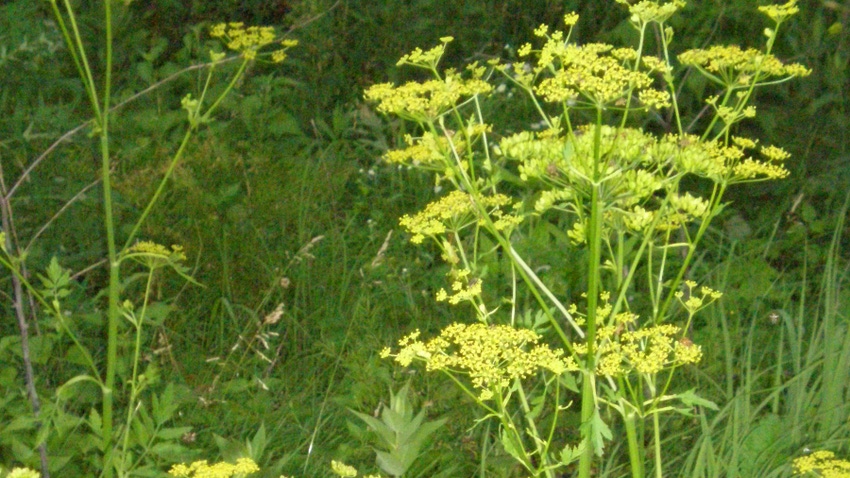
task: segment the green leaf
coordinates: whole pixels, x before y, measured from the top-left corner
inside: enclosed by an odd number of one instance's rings
[[[161,440],[175,440],[180,438],[187,433],[192,432],[192,427],[166,427],[168,428],[163,428],[157,431],[156,437]]]
[[[516,436],[512,433],[508,433],[503,428],[500,432],[500,442],[504,450],[515,459],[518,463],[525,463],[524,452],[522,446],[517,441]]]
[[[590,420],[582,425],[582,435],[590,438],[591,444],[593,446],[594,452],[597,456],[602,456],[604,451],[605,439],[610,440],[613,436],[611,430],[602,419],[598,409],[595,409]]]
[[[96,408],[92,407],[89,414],[88,424],[91,430],[98,438],[102,438],[102,419]]]
[[[266,431],[263,423],[262,422],[254,436],[248,445],[249,456],[258,461],[263,455],[267,443],[266,438]]]
[[[146,321],[156,326],[161,326],[173,308],[172,306],[164,302],[157,301],[155,302],[151,302],[146,309],[146,314],[144,318]]]
[[[560,454],[560,463],[566,466],[578,459],[584,452],[586,441],[582,441],[582,442],[575,446],[571,446],[567,445],[563,448]]]
[[[150,453],[164,460],[172,462],[181,461],[187,455],[188,449],[181,444],[171,441],[166,442],[161,442],[156,444],[150,448]],[[162,476],[162,472],[157,476]]]
[[[530,401],[532,408],[526,416],[531,420],[536,420],[540,415],[543,411],[546,403],[545,394],[540,394],[532,397]]]
[[[174,387],[172,383],[169,383],[158,397],[155,394],[152,398],[152,411],[154,420],[157,426],[160,427],[170,420],[179,407],[179,403],[175,398]]]
[[[224,460],[232,462],[247,455],[247,451],[242,443],[236,441],[232,441],[215,434],[213,434],[213,439],[221,454]]]
[[[390,447],[394,443],[395,435],[393,431],[381,421],[369,415],[352,410],[350,411],[367,424],[369,428],[378,434],[381,440],[381,444],[385,447]]]
[[[400,477],[406,472],[408,467],[392,454],[382,451],[376,450],[377,458],[377,464],[386,473],[395,477]]]

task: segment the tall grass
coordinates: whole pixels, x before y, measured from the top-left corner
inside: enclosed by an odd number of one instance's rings
[[[790,475],[790,460],[812,450],[823,449],[847,452],[850,434],[850,338],[848,323],[850,307],[846,287],[850,265],[841,246],[850,194],[844,204],[838,213],[825,264],[815,276],[805,262],[799,275],[780,276],[761,297],[747,294],[742,297],[753,302],[749,315],[733,314],[732,304],[714,308],[710,322],[721,328],[723,372],[716,381],[706,376],[704,381],[713,384],[723,408],[713,416],[699,415],[700,435],[684,458],[678,477],[769,477]],[[748,263],[732,245],[719,275],[728,279],[731,269]],[[768,294],[779,306],[771,309],[762,303]]]

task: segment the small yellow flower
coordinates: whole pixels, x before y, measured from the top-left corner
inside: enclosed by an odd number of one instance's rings
[[[825,478],[850,478],[850,461],[840,459],[836,458],[833,452],[822,450],[811,453],[808,455],[797,458],[793,461],[793,466],[795,475],[805,475],[812,474]]]
[[[440,37],[442,44],[435,47],[427,51],[423,51],[421,48],[417,48],[412,52],[404,56],[397,62],[397,66],[408,64],[414,66],[436,69],[437,65],[445,52],[446,45],[454,40],[452,36]]]
[[[210,465],[206,460],[195,461],[189,465],[181,464],[175,464],[168,472],[170,476],[189,478],[220,478],[243,477],[259,471],[257,464],[251,458],[239,458],[234,465],[226,462],[221,462]]]
[[[222,39],[230,50],[237,51],[247,60],[254,60],[262,48],[276,41],[275,31],[273,27],[259,26],[252,26],[246,27],[240,22],[215,24],[210,30],[210,36]],[[298,44],[295,40],[288,39],[280,41],[281,48],[272,53],[272,61],[276,63],[281,62],[286,58],[285,50]],[[214,54],[213,61],[217,61],[216,57],[222,54]]]
[[[353,467],[342,462],[334,460],[331,463],[332,471],[337,475],[344,478],[352,478],[357,476],[357,470]]]
[[[772,55],[767,55],[757,49],[751,48],[745,50],[735,45],[728,46],[713,46],[707,49],[697,49],[689,50],[679,55],[680,62],[685,65],[695,66],[709,78],[722,84],[729,86],[739,84],[739,76],[749,77],[755,73],[759,73],[759,81],[763,81],[771,77],[780,77],[787,78],[808,76],[812,71],[797,63],[783,64],[779,59]]]
[[[367,89],[364,95],[367,100],[377,102],[377,110],[384,113],[394,114],[419,121],[435,119],[453,108],[462,98],[487,94],[492,91],[492,86],[481,78],[463,79],[457,71],[447,71],[444,78],[430,80],[422,82],[409,82],[399,86],[388,83],[378,83]],[[421,56],[426,54],[421,52],[416,55],[417,61],[422,61]],[[407,58],[406,63],[410,63],[411,59]]]
[[[783,22],[800,11],[796,4],[796,0],[789,0],[788,2],[782,5],[771,5],[758,7],[760,11],[765,14],[778,24]]]
[[[422,243],[425,237],[435,238],[449,231],[456,232],[477,223],[481,219],[475,201],[477,200],[481,207],[488,209],[495,216],[497,221],[501,219],[508,221],[504,213],[495,214],[499,209],[512,203],[511,197],[501,194],[497,194],[490,196],[483,196],[476,199],[471,195],[461,191],[455,190],[442,198],[427,205],[424,210],[412,216],[404,215],[400,220],[400,225],[406,229],[412,234],[411,241],[416,244]],[[503,221],[502,226],[507,225]],[[517,218],[516,223],[521,219]]]
[[[150,268],[154,269],[168,265],[177,267],[182,262],[186,260],[186,256],[183,251],[183,247],[179,245],[172,245],[170,249],[162,245],[149,241],[141,241],[121,252],[121,258],[129,258]]]
[[[34,470],[27,468],[19,468],[13,468],[6,476],[6,478],[40,478],[41,474]]]
[[[578,366],[571,357],[564,357],[564,350],[552,349],[544,344],[539,344],[540,337],[533,331],[526,329],[518,329],[504,325],[488,325],[479,323],[470,325],[456,323],[444,328],[440,335],[426,342],[418,340],[418,331],[399,341],[400,351],[394,356],[399,365],[408,366],[414,360],[425,362],[427,371],[441,370],[450,373],[460,373],[468,376],[473,387],[478,391],[480,400],[489,400],[495,396],[495,391],[509,387],[513,380],[526,378],[545,369],[555,375],[578,370]]]

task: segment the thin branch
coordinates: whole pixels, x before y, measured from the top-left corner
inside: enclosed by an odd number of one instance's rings
[[[24,364],[26,388],[36,422],[36,426],[40,428],[41,424],[39,417],[41,408],[40,401],[34,383],[34,375],[29,346],[29,327],[23,305],[25,296],[21,282],[18,276],[12,272],[11,277],[14,293],[13,306],[17,320],[21,339],[21,347],[22,359]],[[14,231],[14,225],[12,219],[10,203],[5,199],[0,202],[0,217],[4,231]],[[49,478],[48,458],[46,445],[43,441],[38,446],[41,464],[41,473],[44,478]],[[15,235],[13,233],[6,236],[6,243],[2,246],[13,255],[17,249],[16,242],[12,240]],[[0,164],[0,192],[6,190],[2,166]],[[25,274],[23,262],[20,262],[21,272]],[[15,262],[12,258],[13,267]]]

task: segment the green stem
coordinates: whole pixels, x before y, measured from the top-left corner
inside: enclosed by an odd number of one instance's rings
[[[674,298],[679,286],[693,259],[697,247],[706,231],[707,231],[712,219],[718,208],[726,187],[725,183],[716,184],[713,191],[706,214],[702,221],[698,230],[692,241],[688,244],[688,251],[682,265],[679,270],[677,275],[671,283],[666,299],[654,318],[655,323],[658,323],[665,315]]]
[[[110,164],[109,131],[109,109],[111,89],[112,49],[112,2],[107,0],[104,4],[106,39],[106,60],[103,101],[104,108],[100,113],[100,141],[105,225],[106,226],[109,272],[107,326],[107,364],[103,402],[102,446],[104,454],[103,474],[105,478],[111,478],[113,474],[113,467],[112,463],[114,455],[112,448],[113,430],[113,408],[115,381],[118,360],[117,353],[119,310],[120,276],[120,265],[116,248]]]
[[[124,248],[129,247],[137,235],[142,225],[152,210],[154,206],[163,192],[167,183],[177,164],[182,157],[192,135],[193,129],[189,128],[185,133],[181,143],[177,151],[171,161],[167,169],[154,194],[148,203],[142,214],[136,222],[125,243]]]
[[[655,472],[656,478],[663,478],[662,465],[661,446],[659,416],[658,411],[652,413],[653,417],[654,448],[655,456]]]
[[[634,411],[624,411],[624,422],[626,430],[631,469],[633,478],[644,478],[642,446],[637,437],[636,423],[637,415]],[[622,406],[630,406],[627,403]]]
[[[520,380],[516,379],[515,383],[518,391],[523,412],[526,418],[530,432],[535,446],[536,452],[539,457],[540,463],[538,470],[542,469],[546,477],[554,478],[553,470],[550,465],[547,450],[549,441],[545,441],[546,444],[541,448],[544,441],[541,437],[534,421],[530,416],[531,410],[524,389]],[[539,470],[534,476],[540,476]]]
[[[124,427],[124,433],[122,451],[120,462],[121,468],[120,476],[127,476],[127,471],[124,467],[129,445],[129,438],[132,420],[136,410],[136,403],[141,390],[138,380],[138,372],[139,368],[142,337],[142,329],[152,286],[153,270],[150,270],[146,284],[142,307],[139,315],[134,317],[134,324],[136,331],[134,349],[132,378],[130,382],[131,390],[130,398],[127,410],[127,415]]]
[[[579,478],[590,478],[595,445],[591,443],[593,432],[591,421],[596,409],[595,376],[595,344],[597,308],[599,294],[602,230],[602,217],[601,184],[599,180],[601,173],[601,136],[602,110],[597,109],[597,122],[594,135],[594,175],[591,190],[591,210],[588,228],[588,266],[587,270],[588,278],[586,332],[587,354],[585,366],[586,370],[582,385],[582,398],[581,416],[583,441],[586,445],[579,462]]]
[[[142,214],[136,222],[125,243],[124,248],[129,247],[138,234],[142,225],[149,215],[161,196],[176,166],[185,152],[193,133],[197,128],[198,124],[190,124],[180,144],[154,194],[148,203]],[[244,72],[248,63],[248,59],[242,62],[236,73],[223,92],[207,110],[202,117],[201,122],[206,122],[224,99],[234,87]],[[213,63],[208,74],[203,91],[201,96],[199,105],[202,105],[203,100],[209,87],[215,63]]]

